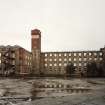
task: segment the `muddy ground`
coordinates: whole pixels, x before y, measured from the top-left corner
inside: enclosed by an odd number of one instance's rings
[[[0,81],[0,105],[105,105],[105,80],[104,78],[78,79],[60,79],[52,78],[32,79],[28,79],[20,78],[22,79],[17,79],[1,78]]]

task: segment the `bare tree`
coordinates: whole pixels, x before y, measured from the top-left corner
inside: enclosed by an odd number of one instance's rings
[[[69,76],[73,76],[74,72],[75,72],[75,68],[72,62],[69,62],[67,66],[66,67],[66,75]]]

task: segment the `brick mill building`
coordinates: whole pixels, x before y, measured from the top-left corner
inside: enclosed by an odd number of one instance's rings
[[[79,76],[82,73],[86,73],[87,68],[87,64],[92,61],[96,62],[97,64],[101,62],[101,61],[105,61],[105,48],[101,48],[100,50],[96,51],[82,51],[58,52],[41,52],[41,34],[40,30],[36,29],[32,30],[31,31],[31,52],[30,52],[23,48],[19,46],[1,46],[0,49],[0,74],[4,74],[15,71],[13,72],[18,75],[32,74],[37,76],[41,75],[46,76],[65,76],[66,74],[66,68],[71,62],[75,68],[75,74]],[[10,68],[5,66],[8,64],[10,65]],[[10,63],[5,63],[5,62],[9,62]],[[9,58],[7,57],[10,56]],[[13,55],[13,59],[12,57]]]
[[[21,75],[19,74],[25,75],[30,74],[32,69],[32,56],[31,52],[28,51],[21,47],[16,45],[15,46],[11,46],[7,45],[9,46],[0,46],[0,75],[8,76],[8,75],[12,73],[12,74]]]

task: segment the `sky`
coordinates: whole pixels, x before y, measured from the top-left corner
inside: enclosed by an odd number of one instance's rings
[[[105,0],[0,0],[0,45],[19,45],[30,51],[31,51],[31,30],[36,28],[40,30],[41,32],[42,37],[42,41],[41,45],[42,47],[42,51],[68,51],[89,50],[98,50],[103,47],[104,47],[105,43]]]

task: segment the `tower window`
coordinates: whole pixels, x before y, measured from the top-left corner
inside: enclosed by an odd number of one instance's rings
[[[38,39],[39,37],[39,35],[32,35],[33,40],[34,39]]]

